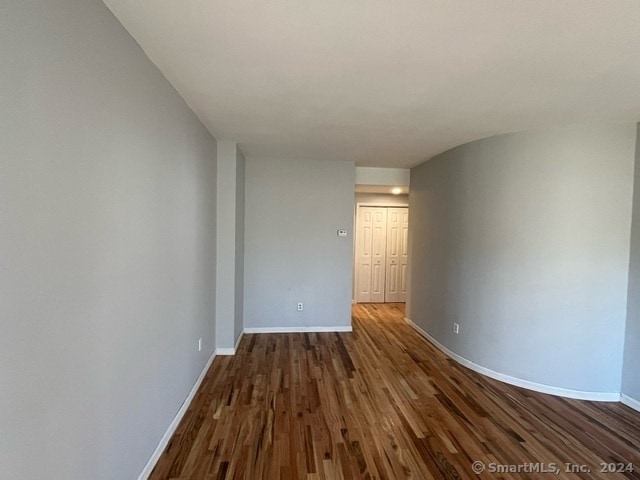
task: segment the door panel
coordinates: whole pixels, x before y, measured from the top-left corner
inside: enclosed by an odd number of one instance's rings
[[[373,211],[373,230],[372,251],[371,255],[372,259],[373,271],[371,282],[371,293],[370,302],[379,303],[384,302],[385,290],[386,264],[386,236],[387,212],[386,208],[374,207],[370,207]]]
[[[388,207],[387,236],[387,271],[385,295],[385,302],[406,302],[406,277],[408,229],[408,208],[396,208]]]
[[[358,210],[356,240],[356,260],[357,264],[356,273],[356,289],[355,300],[358,302],[371,302],[371,296],[372,260],[371,254],[372,246],[372,213],[370,208],[360,208]]]
[[[408,272],[408,216],[409,218],[408,208],[403,208],[401,214],[400,229],[399,236],[400,248],[399,263],[400,267],[397,272],[399,276],[398,281],[399,286],[398,293],[398,302],[406,302],[407,294]]]

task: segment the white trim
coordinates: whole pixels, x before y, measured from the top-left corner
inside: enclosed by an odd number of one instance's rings
[[[147,480],[160,457],[185,414],[200,386],[216,355],[216,350],[214,350],[194,385],[170,424],[144,468],[138,477],[138,480]]]
[[[248,334],[263,333],[289,333],[312,332],[352,332],[352,326],[330,326],[326,327],[320,326],[311,326],[307,327],[245,327],[243,332]]]
[[[620,401],[624,404],[633,409],[640,412],[640,401],[628,396],[624,394],[620,394]]]
[[[236,351],[237,352],[240,342],[244,334],[244,328],[240,333],[236,341],[236,343],[234,347],[234,355]]]
[[[216,355],[225,356],[231,356],[235,355],[235,348],[223,347],[219,347],[215,349],[215,353]]]
[[[406,322],[431,343],[444,353],[466,367],[479,373],[497,380],[513,385],[542,393],[555,395],[569,398],[594,401],[620,401],[621,397],[619,392],[594,392],[575,390],[556,387],[537,383],[500,373],[479,365],[455,353],[440,343],[433,337],[415,323],[410,318],[405,318]]]

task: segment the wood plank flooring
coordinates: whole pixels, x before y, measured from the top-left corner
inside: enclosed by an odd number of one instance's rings
[[[521,478],[640,479],[640,413],[621,404],[579,401],[541,394],[497,382],[466,369],[437,350],[403,321],[404,304],[361,304],[353,307],[353,333],[245,334],[235,357],[216,357],[188,411],[152,473],[151,480],[222,479],[426,479]],[[486,469],[478,476],[473,468],[474,462],[482,462]],[[601,471],[604,463],[607,470],[634,469],[622,472]]]

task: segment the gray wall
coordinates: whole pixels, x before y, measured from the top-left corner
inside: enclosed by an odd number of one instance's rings
[[[355,184],[374,185],[382,185],[386,186],[393,185],[399,186],[404,185],[409,185],[410,181],[410,170],[403,168],[388,168],[366,167],[355,167]]]
[[[411,299],[409,317],[445,346],[476,364],[513,377],[554,387],[590,392],[620,392],[626,301],[635,136],[635,126],[590,125],[493,137],[457,147],[411,170]],[[460,335],[453,335],[452,322],[460,323]]]
[[[216,142],[118,22],[99,0],[4,1],[0,10],[0,430],[0,469],[2,478],[69,480],[137,478],[204,366],[214,346],[215,186]],[[204,338],[204,351],[197,352],[197,339]]]
[[[245,157],[237,146],[236,149],[236,206],[235,247],[235,308],[234,331],[234,341],[237,341],[242,332],[244,325],[244,262],[245,222]]]
[[[354,164],[350,162],[246,158],[245,264],[244,327],[318,327],[349,326],[350,322],[353,242],[352,238],[353,220]],[[336,231],[341,228],[349,229],[349,238],[339,238]],[[296,302],[304,302],[304,312],[296,312]]]
[[[377,204],[375,203],[384,204],[408,205],[409,200],[408,195],[379,194],[368,193],[355,193],[355,202],[360,203]]]
[[[634,183],[632,227],[631,238],[631,247],[629,273],[628,300],[623,373],[622,384],[622,393],[640,403],[640,166],[640,124],[638,124],[638,132],[636,148],[636,163]]]
[[[240,332],[237,328],[238,324],[242,325],[242,309],[238,309],[238,303],[242,301],[242,282],[242,273],[243,265],[237,262],[242,259],[243,238],[237,236],[244,233],[240,224],[243,220],[243,205],[241,197],[243,192],[243,178],[238,178],[238,173],[242,174],[243,168],[241,164],[243,158],[239,151],[236,143],[232,141],[219,141],[217,155],[217,255],[216,278],[216,345],[218,349],[225,349],[225,353],[231,353]]]

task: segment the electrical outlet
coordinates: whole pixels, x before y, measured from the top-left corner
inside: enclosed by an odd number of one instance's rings
[[[453,326],[453,332],[456,334],[460,333],[459,332],[459,325],[458,323],[454,323]]]
[[[198,350],[199,352],[202,351],[202,339],[201,337],[198,341]]]
[[[302,302],[299,302],[297,305],[297,311],[302,311],[304,310],[304,306]]]

